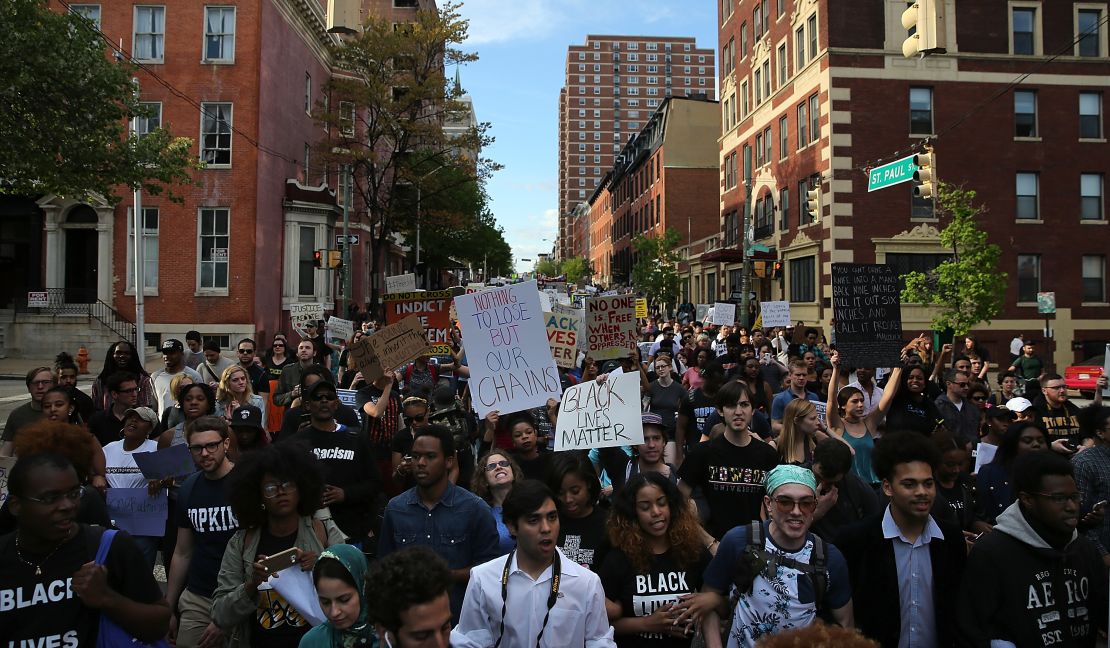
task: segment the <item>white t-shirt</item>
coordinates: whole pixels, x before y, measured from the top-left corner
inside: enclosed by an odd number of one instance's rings
[[[124,449],[124,440],[111,442],[103,448],[106,462],[106,480],[110,488],[138,488],[145,487],[148,481],[142,474],[132,456],[134,452],[155,452],[158,448],[157,441],[148,439],[135,449],[130,451]]]
[[[170,393],[170,383],[174,377],[180,373],[185,373],[196,383],[201,382],[201,377],[199,373],[189,367],[184,367],[182,372],[170,373],[163,369],[156,371],[152,376],[152,381],[157,397],[158,412],[160,416],[166,408],[172,407],[175,401],[174,395]]]

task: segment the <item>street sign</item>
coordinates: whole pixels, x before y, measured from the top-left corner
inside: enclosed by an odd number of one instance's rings
[[[1052,314],[1056,313],[1055,292],[1037,292],[1037,299],[1038,313],[1043,314]]]
[[[890,163],[869,170],[868,187],[868,192],[874,191],[883,188],[912,180],[916,167],[913,163],[913,154]]]
[[[349,242],[353,245],[358,245],[360,241],[359,234],[353,234],[348,237]],[[343,238],[344,239],[343,235],[336,235],[335,239],[337,247],[341,249],[344,244]]]

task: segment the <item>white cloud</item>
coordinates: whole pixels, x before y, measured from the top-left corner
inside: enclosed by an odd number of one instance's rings
[[[506,224],[506,240],[511,248],[518,272],[531,271],[539,253],[551,253],[557,233],[558,220],[557,209],[552,208],[546,210],[541,214],[531,214],[527,215],[519,221],[523,226],[516,227]],[[531,260],[525,264],[519,260],[526,258]]]
[[[539,39],[551,33],[562,20],[560,8],[561,3],[556,0],[516,0],[512,2],[501,0],[467,0],[459,12],[470,21],[467,45],[479,45],[489,43],[506,42],[521,39]]]

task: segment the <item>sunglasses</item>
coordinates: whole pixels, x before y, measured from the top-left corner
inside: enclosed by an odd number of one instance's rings
[[[485,469],[487,471],[492,471],[498,468],[507,468],[511,466],[511,461],[503,459],[502,460],[494,461],[486,464]]]
[[[238,349],[238,353],[243,354],[247,354],[254,353],[254,349]]]
[[[420,415],[416,416],[405,416],[403,417],[406,423],[418,422],[422,422],[426,419],[426,415]]]
[[[334,393],[330,393],[316,394],[311,397],[311,400],[316,402],[329,401],[334,401],[338,400],[338,395]]]
[[[794,509],[796,505],[803,514],[808,514],[813,512],[817,506],[817,502],[816,498],[805,498],[798,500],[784,496],[776,497],[772,500],[780,513],[791,513]]]

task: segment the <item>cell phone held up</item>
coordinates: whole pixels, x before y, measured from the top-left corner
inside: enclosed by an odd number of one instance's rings
[[[275,573],[295,565],[297,561],[297,549],[294,547],[267,557],[260,561],[269,573]]]

